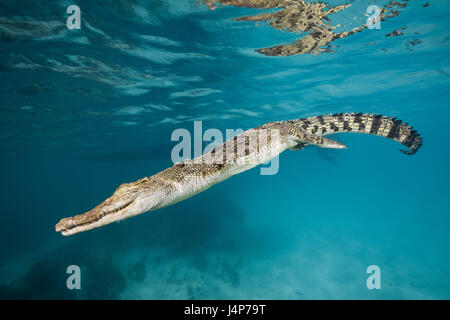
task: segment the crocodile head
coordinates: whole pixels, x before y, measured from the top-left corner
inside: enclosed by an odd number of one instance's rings
[[[154,184],[151,178],[143,178],[135,182],[123,184],[119,186],[113,195],[91,210],[86,213],[62,219],[55,225],[55,230],[65,236],[74,234],[95,228],[117,221],[124,219],[155,209],[159,207],[162,198],[161,189]]]

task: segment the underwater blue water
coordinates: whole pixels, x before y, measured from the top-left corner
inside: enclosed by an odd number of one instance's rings
[[[236,21],[232,18],[260,12],[256,9],[226,6],[211,10],[194,0],[140,1],[60,1],[48,2],[0,0],[0,153],[0,298],[177,299],[450,299],[450,171],[449,167],[450,71],[450,3],[446,1],[410,1],[397,17],[381,22],[381,30],[367,30],[333,42],[332,52],[268,58],[254,49],[292,42],[300,35],[278,31],[262,23]],[[149,176],[171,166],[172,132],[179,127],[193,132],[194,120],[202,120],[203,129],[252,128],[270,121],[292,119],[336,112],[369,112],[395,116],[414,126],[425,140],[417,154],[409,157],[398,151],[399,144],[380,137],[344,133],[334,137],[348,146],[347,150],[328,150],[308,147],[301,151],[282,153],[276,175],[260,175],[259,167],[242,173],[182,203],[70,237],[64,237],[54,231],[54,226],[61,218],[85,212],[104,200],[122,183]],[[329,17],[333,25],[340,23],[351,28],[366,22],[365,9],[371,4],[385,5],[387,1],[352,1],[349,9]],[[65,28],[66,7],[76,3],[82,10],[80,31]],[[81,290],[66,289],[66,267],[78,264],[82,271]],[[368,290],[366,268],[377,264],[381,271],[381,289]],[[403,36],[385,37],[389,32],[403,27]]]

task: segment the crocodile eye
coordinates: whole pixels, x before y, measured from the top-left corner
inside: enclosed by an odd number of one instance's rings
[[[145,178],[142,178],[137,181],[136,180],[136,184],[146,182],[150,179],[147,177],[143,177]]]

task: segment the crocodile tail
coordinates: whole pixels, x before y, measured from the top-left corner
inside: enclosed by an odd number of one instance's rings
[[[386,116],[374,114],[352,113],[342,113],[338,114],[333,114],[322,116],[318,116],[295,120],[301,128],[309,133],[323,136],[336,133],[351,132],[364,133],[388,138],[398,142],[410,149],[406,150],[399,149],[404,153],[410,155],[414,154],[422,146],[423,141],[419,133],[406,123],[399,120],[394,117],[392,118]]]

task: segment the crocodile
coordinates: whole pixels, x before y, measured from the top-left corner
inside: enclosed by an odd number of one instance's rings
[[[234,19],[237,21],[245,21],[266,22],[272,27],[278,30],[303,34],[301,38],[292,43],[257,49],[256,51],[267,56],[286,56],[310,53],[315,55],[325,52],[332,52],[331,48],[331,44],[334,40],[345,38],[368,28],[368,24],[362,24],[347,31],[336,32],[336,29],[343,26],[339,25],[334,26],[326,23],[331,20],[327,16],[340,12],[350,7],[351,3],[344,4],[335,6],[331,6],[325,2],[307,2],[303,0],[203,0],[205,4],[209,9],[214,10],[220,6],[230,6],[266,10],[271,9],[272,11],[250,16],[245,16]],[[388,18],[395,17],[400,14],[400,11],[407,6],[409,0],[398,0],[403,2],[391,1],[380,8],[378,17],[380,21],[384,21]],[[372,19],[371,23],[374,24],[376,21]]]
[[[88,212],[59,220],[54,229],[66,236],[103,226],[114,222],[168,206],[191,197],[234,175],[250,169],[271,159],[287,149],[300,150],[309,144],[324,148],[345,149],[345,144],[324,137],[331,134],[347,132],[362,133],[384,137],[398,142],[408,148],[407,150],[400,149],[404,154],[412,155],[422,146],[423,140],[416,130],[407,124],[395,118],[375,114],[361,113],[340,113],[283,121],[270,122],[258,127],[247,130],[233,137],[197,158],[189,159],[176,163],[171,167],[150,177],[145,177],[135,182],[120,185],[112,196]]]

